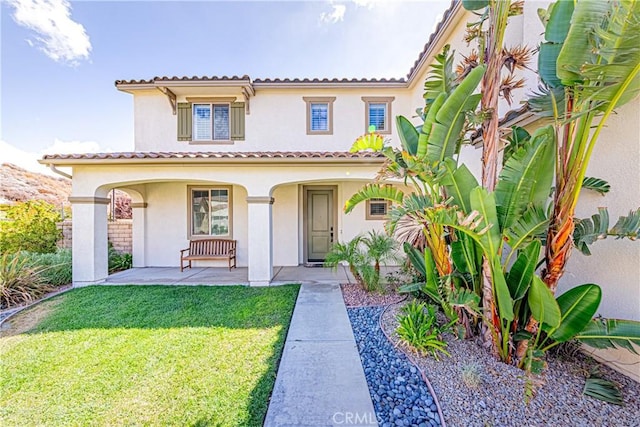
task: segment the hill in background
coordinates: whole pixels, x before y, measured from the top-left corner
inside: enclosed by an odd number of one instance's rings
[[[32,200],[42,200],[52,204],[58,207],[69,206],[68,198],[71,193],[71,180],[63,177],[58,178],[26,170],[15,165],[3,162],[0,166],[0,204],[10,204]]]

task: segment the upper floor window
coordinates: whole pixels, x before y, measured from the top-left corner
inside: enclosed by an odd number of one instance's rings
[[[362,97],[362,99],[365,103],[365,131],[368,132],[371,126],[375,126],[376,132],[382,134],[391,134],[391,107],[392,101],[396,98],[392,97]]]
[[[188,141],[196,144],[219,143],[226,144],[245,139],[245,103],[233,102],[236,98],[187,98],[187,102],[178,102],[177,107],[177,141]]]
[[[303,97],[303,99],[306,103],[306,131],[308,135],[319,134],[323,134],[328,135],[333,133],[333,102],[335,101],[335,97]]]
[[[230,140],[229,104],[193,104],[193,140],[198,141],[226,141]]]

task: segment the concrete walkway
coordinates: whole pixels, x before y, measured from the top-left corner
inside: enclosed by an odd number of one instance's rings
[[[375,414],[361,362],[339,285],[335,284],[314,284],[304,283],[300,289],[290,326],[265,422],[265,427],[280,426],[377,426]]]

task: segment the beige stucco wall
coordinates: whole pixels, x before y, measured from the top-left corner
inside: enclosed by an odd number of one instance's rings
[[[176,141],[177,117],[173,115],[166,97],[158,91],[141,91],[134,95],[134,113],[135,151],[141,151],[338,151],[347,151],[358,136],[365,134],[365,103],[362,99],[363,96],[395,97],[391,107],[392,117],[398,114],[413,115],[408,92],[399,92],[394,89],[278,89],[262,88],[256,90],[255,96],[250,98],[250,114],[245,116],[245,140],[231,143],[207,144]],[[306,135],[306,104],[302,97],[336,97],[333,106],[333,135]],[[395,135],[395,122],[392,118],[392,132],[389,138],[397,143]],[[178,97],[179,102],[185,101],[185,97]]]

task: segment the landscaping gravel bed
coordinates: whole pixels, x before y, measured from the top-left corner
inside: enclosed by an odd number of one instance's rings
[[[387,305],[398,302],[406,298],[405,296],[399,295],[397,293],[390,291],[386,293],[377,293],[365,291],[361,285],[357,284],[341,284],[341,288],[346,307],[365,306],[374,306]]]
[[[436,405],[419,371],[411,363],[403,353],[398,351],[387,339],[379,326],[379,318],[385,307],[360,307],[347,309],[359,351],[378,421],[381,427],[402,426],[415,426],[424,427],[441,425]]]
[[[525,403],[525,389],[524,372],[515,367],[498,362],[476,340],[458,340],[450,334],[444,334],[452,357],[443,357],[440,361],[414,354],[410,356],[427,375],[440,404],[444,420],[449,427],[467,426],[640,426],[640,384],[578,352],[550,355],[548,359],[549,366],[542,376],[535,379],[539,382],[536,393],[529,404]],[[582,394],[586,377],[592,369],[597,369],[601,377],[619,384],[624,398],[624,406],[609,404]],[[394,343],[398,340],[395,330],[398,324],[396,319],[401,303],[389,308],[382,317],[383,327]],[[467,385],[463,380],[464,370],[476,372],[479,383]]]

